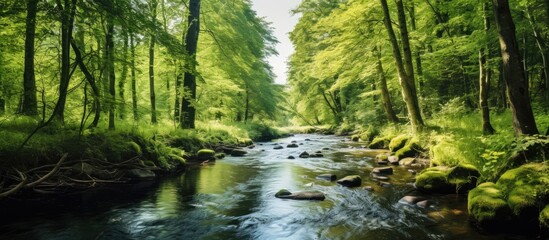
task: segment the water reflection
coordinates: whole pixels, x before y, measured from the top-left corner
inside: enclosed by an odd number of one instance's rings
[[[483,235],[468,225],[464,197],[448,196],[429,196],[435,203],[434,207],[425,210],[397,203],[400,198],[414,191],[409,184],[414,178],[405,168],[395,167],[395,175],[390,177],[391,187],[380,187],[370,176],[371,169],[374,165],[371,157],[377,153],[363,148],[359,145],[342,141],[341,137],[310,135],[299,135],[277,141],[282,145],[295,141],[302,144],[293,149],[274,150],[271,142],[260,145],[245,157],[220,160],[213,165],[192,168],[179,177],[170,178],[138,188],[127,186],[74,197],[69,200],[29,204],[22,206],[0,206],[4,220],[0,225],[0,239],[327,239],[503,239],[501,235]],[[273,196],[282,187],[291,191],[317,190],[326,194],[326,201],[298,201],[277,199]],[[333,182],[316,179],[316,175],[331,173],[341,177],[348,175],[360,175],[363,179],[363,186],[372,186],[375,191],[368,191],[361,188],[347,188],[338,186]],[[288,155],[297,156],[304,151],[311,153],[322,151],[323,158],[288,159]]]

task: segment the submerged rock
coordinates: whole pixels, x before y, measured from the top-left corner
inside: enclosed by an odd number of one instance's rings
[[[239,148],[236,148],[231,151],[231,156],[240,157],[245,155],[246,153],[247,155],[247,151],[244,150]]]
[[[320,153],[312,153],[314,154],[310,154],[309,157],[312,158],[319,158],[324,157],[324,155]]]
[[[338,177],[334,174],[321,174],[316,177],[317,179],[321,179],[329,181],[335,181],[337,178]]]
[[[393,168],[391,167],[377,167],[372,170],[372,174],[389,175],[393,174]]]
[[[288,159],[295,159],[295,157],[293,156],[288,156]]]
[[[292,193],[286,189],[282,189],[275,194],[275,197],[284,199],[303,200],[317,200],[321,201],[325,200],[325,196],[324,193],[317,191],[308,191],[296,192]]]
[[[350,175],[338,180],[337,183],[343,186],[350,187],[357,187],[361,185],[362,180],[360,176],[356,175]]]
[[[309,153],[305,151],[306,152],[302,152],[299,156],[301,158],[309,158],[310,154]]]
[[[390,178],[385,176],[374,174],[372,174],[372,177],[377,180],[386,181],[390,180],[388,179]]]
[[[413,196],[409,195],[400,199],[399,202],[400,203],[408,204],[413,205],[417,204],[419,202],[426,200],[426,198],[425,197],[417,196]]]
[[[285,147],[290,148],[296,148],[299,146],[295,143],[290,143],[292,144],[289,144]]]
[[[285,148],[284,147],[280,145],[277,145],[273,147],[273,149],[278,150]]]

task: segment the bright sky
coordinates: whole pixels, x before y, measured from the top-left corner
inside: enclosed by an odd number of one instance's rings
[[[275,82],[279,84],[285,84],[287,81],[287,71],[288,67],[287,63],[290,55],[293,53],[294,49],[288,35],[298,21],[299,16],[294,16],[289,12],[293,9],[297,7],[301,0],[252,0],[253,8],[260,17],[265,17],[268,22],[271,22],[274,29],[274,34],[279,42],[276,48],[279,54],[278,56],[271,56],[268,60],[273,69],[273,72],[277,75]]]

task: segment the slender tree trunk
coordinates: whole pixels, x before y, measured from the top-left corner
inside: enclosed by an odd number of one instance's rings
[[[25,51],[23,91],[22,114],[30,116],[34,116],[38,115],[37,106],[36,85],[34,69],[35,41],[36,17],[37,13],[37,5],[39,0],[27,0],[26,32],[25,39]]]
[[[175,82],[175,94],[174,113],[174,120],[176,123],[180,123],[181,107],[180,100],[182,99],[182,95],[181,91],[182,87],[182,83],[183,73],[181,72],[179,72],[176,77]],[[180,67],[180,69],[183,69],[183,67]]]
[[[399,19],[399,24],[400,26],[406,65],[403,63],[402,56],[397,40],[396,36],[393,29],[388,6],[386,0],[380,0],[382,6],[384,17],[384,22],[392,47],[397,70],[398,72],[403,97],[406,104],[410,121],[414,130],[419,131],[424,125],[420,111],[415,88],[415,84],[413,76],[413,68],[411,60],[411,53],[409,47],[409,42],[407,34],[406,22],[404,14],[402,2],[401,0],[397,0],[397,4]]]
[[[88,83],[92,88],[94,99],[94,105],[93,109],[95,113],[94,119],[89,128],[97,127],[100,119],[101,109],[100,91],[96,84],[95,78],[88,69],[85,64],[83,60],[82,55],[76,43],[76,41],[72,40],[71,43],[72,48],[75,54],[75,58],[78,65],[85,77]]]
[[[483,134],[488,135],[494,134],[495,131],[491,124],[490,119],[490,112],[488,100],[489,100],[490,87],[491,75],[491,71],[488,65],[489,49],[489,44],[486,43],[486,46],[481,48],[479,52],[479,88],[480,86],[479,100],[482,118],[482,124]],[[484,26],[485,34],[488,34],[490,28],[489,13],[488,15],[489,4],[487,0],[486,0],[483,7],[484,17]]]
[[[392,103],[388,89],[387,84],[386,78],[381,59],[381,51],[376,47],[375,52],[376,50],[377,60],[377,71],[378,77],[380,81],[379,87],[380,87],[382,97],[383,105],[385,112],[387,118],[389,122],[396,123],[398,122],[398,119],[393,109],[392,104]]]
[[[134,36],[133,32],[130,32],[130,50],[131,58],[130,56],[131,62],[130,61],[131,73],[131,88],[132,106],[133,118],[135,122],[139,119],[137,106],[138,106],[137,102],[136,81],[136,75],[135,54],[135,48],[136,48],[134,40]]]
[[[184,75],[183,85],[185,90],[189,92],[189,94],[183,94],[181,112],[181,120],[180,127],[194,129],[195,127],[195,120],[196,110],[194,104],[196,97],[196,58],[197,48],[200,26],[199,13],[200,15],[200,0],[189,0],[189,12],[188,21],[189,25],[185,39],[185,45],[186,53],[190,56],[187,65],[187,70]]]
[[[536,25],[536,21],[530,13],[531,11],[528,6],[525,11],[527,18],[532,29],[533,34],[541,57],[543,68],[543,72],[542,72],[545,85],[545,92],[544,97],[547,103],[549,101],[549,66],[547,61],[547,57],[549,54],[549,50],[539,30]],[[549,2],[545,5],[549,6]]]
[[[249,90],[249,89],[246,85],[246,89],[245,94],[246,94],[245,99],[245,107],[244,118],[244,122],[247,123],[249,114],[250,107]]]
[[[64,113],[67,95],[71,72],[70,67],[70,44],[72,37],[72,32],[74,20],[74,16],[76,8],[76,0],[64,0],[64,6],[61,6],[60,1],[58,1],[58,7],[61,11],[61,69],[59,91],[59,97],[56,105],[52,114],[57,121],[58,121],[63,125],[65,124],[64,117]]]
[[[525,77],[525,70],[521,62],[521,58],[515,32],[515,26],[510,12],[508,0],[492,0],[495,13],[497,29],[498,29],[500,46],[503,64],[503,70],[505,82],[507,86],[507,93],[510,102],[513,118],[513,124],[516,135],[531,134],[539,134],[536,124],[531,105],[528,86],[528,81]]]
[[[423,76],[423,70],[421,56],[420,51],[420,47],[417,47],[416,51],[414,52],[414,56],[416,67],[417,78],[418,84],[418,91],[420,96],[423,96],[422,91],[424,87]],[[414,0],[410,0],[410,11],[411,27],[412,31],[416,31],[417,29],[416,23],[415,6]]]
[[[123,35],[122,64],[122,69],[119,82],[118,83],[118,88],[119,94],[118,92],[119,100],[119,117],[120,119],[124,119],[126,115],[125,92],[125,87],[127,79],[128,71],[128,65],[127,61],[128,57],[128,47],[129,49],[128,43],[129,39],[127,30],[126,29],[123,31]]]
[[[151,122],[153,125],[157,123],[156,100],[155,91],[154,65],[155,61],[155,46],[156,38],[155,33],[151,33],[150,37],[149,46],[149,82],[150,92],[151,114]],[[156,24],[157,9],[158,3],[156,0],[150,0],[149,4],[151,15],[151,20]]]
[[[114,40],[113,42],[114,34],[114,25],[112,17],[110,14],[107,14],[107,23],[106,46],[106,50],[107,60],[106,64],[108,81],[109,85],[109,106],[109,122],[108,126],[109,130],[115,130],[115,112],[116,98],[115,79],[114,56]]]

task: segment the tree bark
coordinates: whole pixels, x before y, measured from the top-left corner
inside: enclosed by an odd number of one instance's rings
[[[26,32],[25,39],[25,49],[24,72],[23,90],[24,90],[23,96],[22,109],[21,108],[22,114],[30,116],[34,116],[38,115],[37,106],[36,85],[34,69],[35,41],[36,20],[37,10],[37,5],[39,0],[27,0]]]
[[[76,0],[64,0],[64,6],[62,5],[60,0],[58,0],[57,3],[58,7],[61,11],[61,69],[59,91],[59,97],[53,112],[53,117],[63,125],[65,124],[64,117],[64,113],[69,83],[71,75],[70,66],[70,43],[72,38],[72,34],[74,19],[76,8]]]
[[[137,102],[136,81],[136,75],[135,54],[135,48],[136,48],[134,40],[134,36],[133,32],[130,32],[130,50],[131,58],[130,56],[131,62],[130,61],[131,75],[131,88],[132,106],[133,118],[136,122],[139,119],[138,112],[137,106],[138,106]]]
[[[88,69],[84,63],[81,53],[75,41],[71,39],[71,45],[73,50],[75,54],[75,58],[78,65],[92,89],[94,97],[94,108],[95,114],[94,119],[89,128],[97,127],[100,119],[101,109],[100,91],[96,84],[95,78]]]
[[[385,112],[387,118],[389,122],[396,123],[398,122],[398,119],[393,109],[392,104],[390,97],[389,91],[388,90],[386,78],[381,59],[381,51],[376,47],[375,52],[376,50],[377,56],[377,71],[378,77],[380,81],[379,87],[380,87],[382,97],[383,105]]]
[[[151,115],[151,122],[154,126],[157,122],[155,87],[154,71],[155,53],[155,47],[156,37],[153,31],[150,36],[149,47],[149,81],[150,93]],[[155,0],[150,0],[149,4],[151,15],[151,19],[153,23],[156,23],[156,19],[158,2]]]
[[[482,127],[484,135],[490,135],[495,133],[495,131],[491,124],[490,117],[490,111],[488,102],[490,90],[491,72],[490,68],[489,68],[487,59],[489,56],[489,48],[487,42],[486,45],[481,48],[479,52],[479,84],[480,88],[479,97],[479,102],[481,111],[482,121]],[[484,20],[484,28],[486,35],[490,29],[490,24],[488,10],[488,1],[485,0],[483,8]]]
[[[109,86],[109,106],[108,104],[109,117],[108,126],[109,130],[115,130],[115,112],[116,98],[115,79],[114,56],[114,40],[113,42],[114,34],[114,25],[112,17],[108,12],[107,21],[106,48],[106,60],[107,60],[106,64],[107,74]]]
[[[528,81],[525,77],[525,70],[521,62],[521,58],[515,32],[515,26],[510,12],[508,0],[492,0],[496,19],[496,23],[499,35],[499,39],[503,65],[503,72],[513,117],[513,124],[516,135],[533,134],[539,134],[535,121],[531,105],[528,86]]]
[[[129,49],[128,43],[129,39],[127,29],[126,29],[124,30],[123,31],[123,38],[122,61],[122,69],[120,77],[118,84],[119,107],[119,111],[118,111],[120,119],[124,119],[126,115],[125,94],[125,87],[127,79],[128,71],[128,65],[127,61],[128,57],[128,47]]]
[[[414,130],[416,131],[420,130],[424,125],[421,115],[417,98],[414,79],[413,76],[413,68],[411,60],[411,53],[409,47],[409,42],[407,34],[406,20],[404,14],[403,5],[401,0],[397,0],[397,6],[399,18],[399,24],[400,26],[406,65],[404,63],[402,59],[402,55],[393,29],[388,6],[386,0],[380,0],[384,16],[384,22],[392,47],[397,70],[399,77],[403,97],[406,104],[410,121]]]
[[[189,3],[188,27],[185,39],[185,48],[190,60],[186,63],[187,67],[187,71],[185,71],[183,83],[184,89],[189,94],[182,94],[181,119],[180,127],[183,128],[195,129],[195,124],[196,110],[193,102],[196,100],[196,59],[197,48],[200,26],[200,20],[199,16],[200,12],[200,0],[190,0]]]

